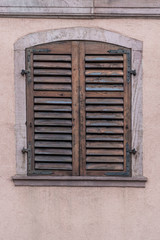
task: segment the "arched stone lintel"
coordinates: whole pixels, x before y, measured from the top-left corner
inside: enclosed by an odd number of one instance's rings
[[[99,41],[108,43],[122,46],[127,48],[131,48],[132,50],[141,51],[142,49],[142,42],[138,40],[121,35],[121,34],[105,30],[106,29],[98,28],[76,27],[72,27],[74,28],[57,29],[38,32],[29,34],[23,37],[16,41],[14,48],[15,50],[19,50],[24,51],[24,49],[33,46],[57,41],[72,40],[82,40]]]

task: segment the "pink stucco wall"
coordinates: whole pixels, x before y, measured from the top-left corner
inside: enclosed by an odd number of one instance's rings
[[[160,66],[160,20],[127,19],[85,20],[76,20],[50,19],[46,20],[30,19],[9,19],[0,19],[0,123],[0,130],[1,134],[0,141],[0,236],[1,240],[72,240],[98,240],[143,240],[160,240],[160,235],[160,146],[160,76],[159,72]],[[148,181],[145,189],[131,188],[97,188],[37,187],[15,187],[11,179],[16,172],[15,147],[15,105],[14,82],[14,55],[13,46],[17,39],[29,33],[44,30],[58,28],[73,27],[75,26],[100,27],[112,31],[118,32],[124,35],[143,41],[144,45],[143,58],[143,115],[144,137],[143,141],[144,145],[144,176],[148,177]]]

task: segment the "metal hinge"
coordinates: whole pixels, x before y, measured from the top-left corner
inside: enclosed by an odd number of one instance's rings
[[[134,156],[137,152],[135,148],[131,150],[129,150],[129,153],[133,154]]]
[[[136,76],[136,70],[130,70],[129,73],[135,76]]]
[[[24,148],[23,146],[22,153],[24,154],[29,152],[31,150],[28,148]]]
[[[134,154],[134,156],[137,152],[135,148],[131,150],[129,147],[129,145],[130,144],[126,143],[126,171],[124,172],[109,172],[105,173],[105,175],[110,176],[130,176],[131,172],[131,158],[130,154]]]
[[[23,76],[29,73],[29,71],[27,70],[22,69],[21,74]]]
[[[36,53],[48,53],[52,51],[49,49],[31,49],[31,52]]]

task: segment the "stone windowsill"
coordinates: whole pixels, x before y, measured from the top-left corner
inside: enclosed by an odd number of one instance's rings
[[[91,177],[83,176],[85,177],[78,176],[64,177],[66,176],[61,177],[49,176],[32,176],[20,175],[16,175],[12,178],[15,185],[16,186],[58,186],[79,187],[133,187],[144,188],[147,180],[147,178],[142,176],[138,177]]]

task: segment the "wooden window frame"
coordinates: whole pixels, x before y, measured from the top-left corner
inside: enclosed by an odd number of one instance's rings
[[[26,36],[18,40],[15,44],[15,82],[16,104],[16,148],[17,170],[17,174],[13,178],[15,185],[43,186],[47,185],[52,186],[102,186],[137,187],[145,187],[145,183],[147,179],[143,176],[142,160],[143,156],[142,148],[143,150],[142,121],[142,42],[123,36],[119,34],[107,31],[103,29],[89,28],[78,27],[76,28],[60,29],[43,32],[33,33]],[[26,147],[26,127],[25,122],[26,116],[25,81],[20,74],[21,70],[25,68],[25,49],[36,45],[58,41],[63,41],[65,40],[84,40],[104,42],[118,45],[121,47],[125,47],[130,49],[132,54],[132,68],[136,70],[138,74],[133,78],[132,76],[132,103],[132,147],[136,148],[137,154],[132,156],[132,177],[114,177],[110,176],[102,177],[82,177],[80,176],[72,177],[32,176],[27,176],[27,157],[21,153],[23,147]]]

